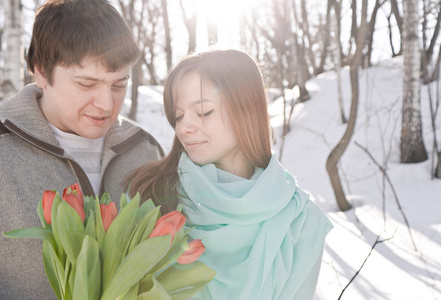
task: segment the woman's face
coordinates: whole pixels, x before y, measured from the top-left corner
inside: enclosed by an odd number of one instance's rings
[[[201,88],[201,78],[199,74],[195,72],[191,72],[183,77],[179,84],[177,99],[175,132],[177,136],[191,160],[198,165],[203,165],[212,163],[222,170],[247,178],[251,177],[253,170],[251,163],[246,159],[239,145],[237,137],[233,129],[231,121],[225,107],[222,103],[220,91],[210,82],[203,82]]]

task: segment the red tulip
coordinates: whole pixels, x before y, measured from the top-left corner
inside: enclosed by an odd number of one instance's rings
[[[46,223],[51,224],[51,216],[52,206],[54,199],[57,193],[51,190],[45,190],[42,197],[42,206]]]
[[[173,211],[163,216],[157,220],[154,228],[149,237],[152,238],[152,237],[163,236],[169,234],[171,235],[171,240],[173,240],[174,236],[182,227],[185,223],[186,219],[181,213],[177,211]]]
[[[70,193],[74,193],[76,196],[82,208],[83,206],[84,208],[84,200],[83,195],[79,186],[79,185],[78,181],[76,184],[66,187],[63,191],[63,198],[68,193],[70,188]]]
[[[205,250],[205,246],[204,245],[200,239],[196,239],[191,241],[188,243],[188,248],[176,261],[180,264],[189,264],[194,262],[203,254]]]
[[[84,205],[84,199],[80,189],[78,183],[74,184],[76,185],[72,185],[64,189],[63,193],[63,197],[62,199],[66,201],[69,205],[75,209],[81,218],[84,223],[85,218]],[[69,193],[69,189],[70,187],[70,191]]]
[[[100,210],[104,228],[107,233],[108,229],[113,220],[117,217],[118,213],[116,206],[114,202],[110,202],[109,204],[100,204]]]

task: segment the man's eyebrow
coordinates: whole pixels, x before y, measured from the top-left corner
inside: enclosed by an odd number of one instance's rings
[[[74,78],[86,80],[100,82],[105,82],[105,80],[99,79],[95,77],[84,75],[76,75],[78,76],[74,76]],[[122,81],[127,80],[130,78],[130,75],[127,75],[123,77],[112,82],[118,82]]]

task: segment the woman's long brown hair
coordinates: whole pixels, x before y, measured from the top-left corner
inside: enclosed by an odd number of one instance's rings
[[[254,166],[266,168],[271,157],[271,142],[266,90],[262,74],[257,64],[245,51],[231,50],[210,50],[202,53],[190,55],[180,61],[167,77],[164,83],[164,108],[167,119],[171,126],[175,129],[176,117],[176,104],[179,95],[177,91],[182,78],[191,72],[197,72],[200,76],[202,82],[207,81],[215,85],[221,93],[222,104],[226,107],[241,148],[246,157]],[[179,175],[177,170],[181,153],[185,150],[176,136],[171,150],[166,157],[158,161],[151,162],[131,172],[126,178],[123,183],[132,197],[139,191],[143,200],[152,199],[156,205],[161,205],[161,212],[165,213],[175,210],[179,202]]]

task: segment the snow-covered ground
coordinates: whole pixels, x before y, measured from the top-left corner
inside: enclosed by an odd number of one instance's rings
[[[307,86],[311,95],[311,100],[295,106],[291,126],[291,132],[286,136],[281,162],[296,177],[300,186],[311,193],[315,201],[326,213],[334,225],[334,229],[328,234],[315,300],[343,299],[352,300],[383,299],[396,300],[441,299],[441,179],[432,179],[433,132],[431,128],[429,101],[427,86],[423,86],[421,91],[424,140],[430,158],[426,162],[405,165],[399,163],[400,147],[402,86],[401,59],[397,58],[360,72],[360,99],[356,131],[340,163],[340,172],[345,191],[354,209],[344,212],[339,211],[325,167],[327,157],[342,135],[347,125],[342,125],[338,106],[337,75],[333,72],[325,73],[310,81]],[[163,116],[161,87],[141,87],[137,119],[138,123],[156,137],[167,152],[170,148],[174,133]],[[276,133],[275,152],[280,153],[281,137],[276,134],[281,131],[282,109],[283,104],[279,98],[270,104],[271,121]],[[351,89],[348,70],[342,70],[342,87],[345,112],[349,115]],[[366,148],[380,165],[386,168],[390,183],[385,179],[379,168],[362,148],[357,146],[355,142]],[[441,113],[437,113],[437,139],[441,140]],[[128,99],[122,114],[127,114],[130,104]],[[347,286],[349,282],[361,267],[360,271],[353,281]],[[432,84],[432,93],[437,90]]]

